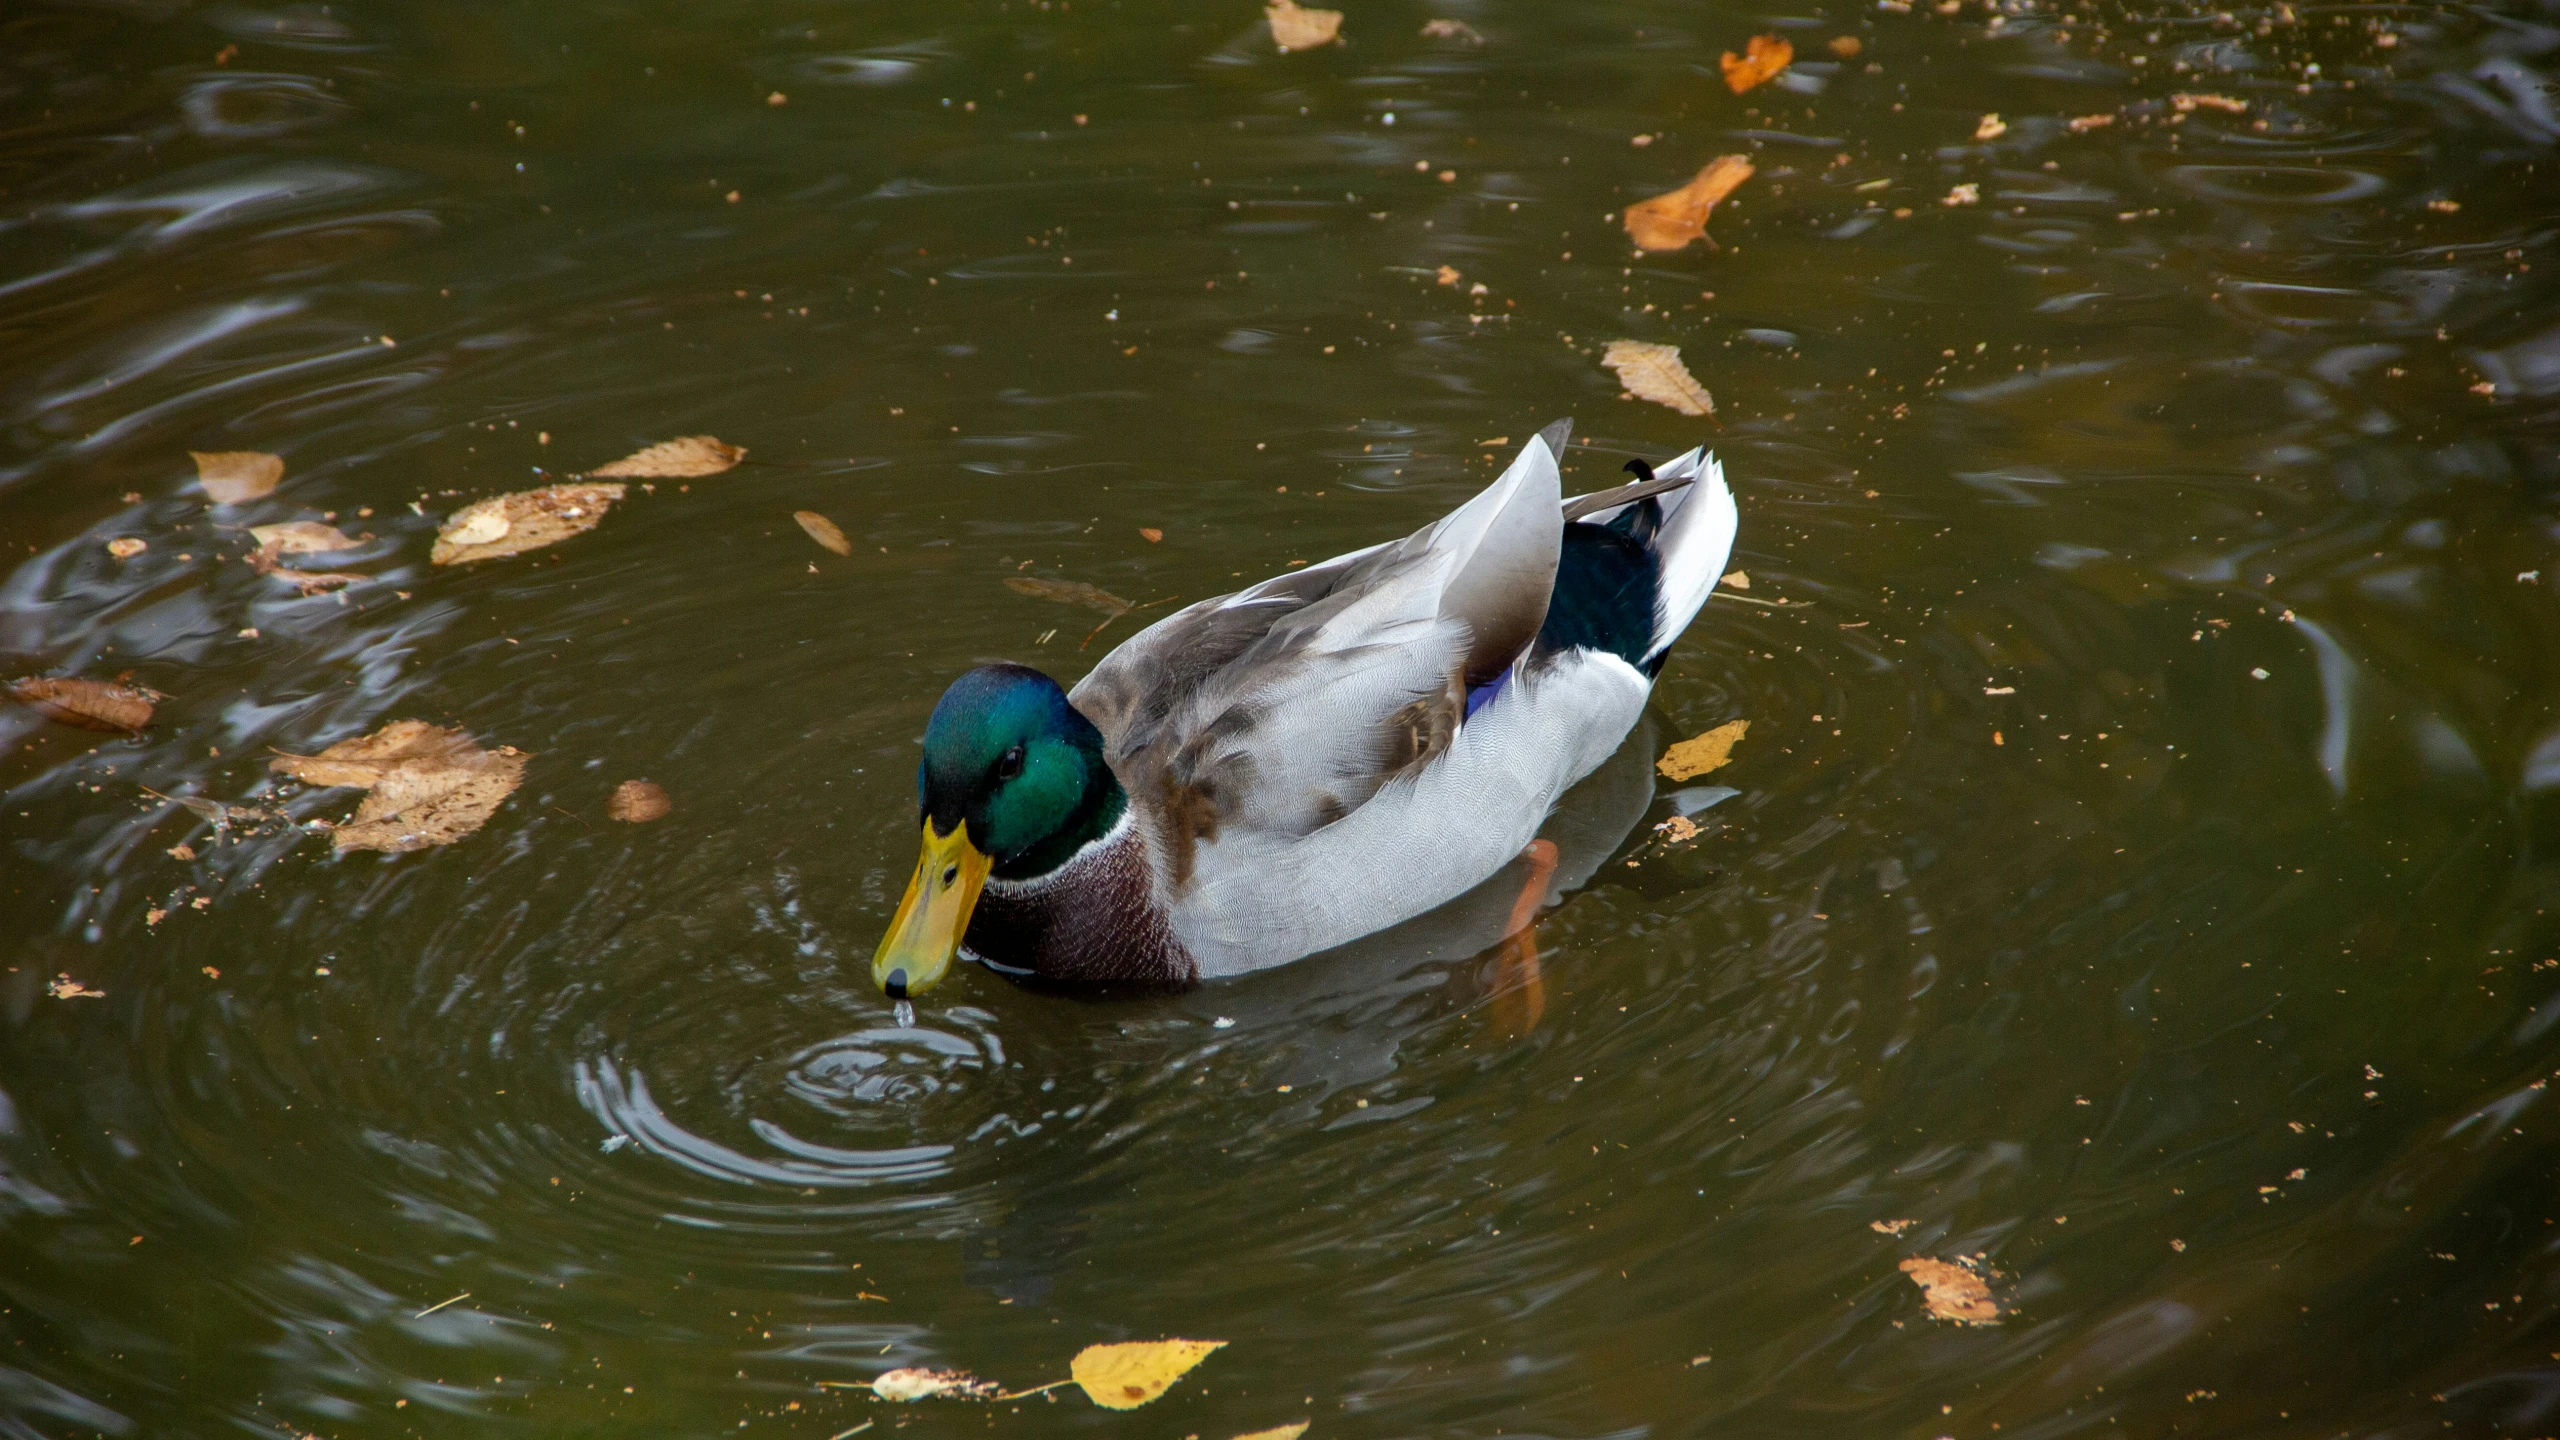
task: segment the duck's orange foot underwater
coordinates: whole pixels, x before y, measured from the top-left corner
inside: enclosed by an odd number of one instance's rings
[[[1558,863],[1559,850],[1553,842],[1539,838],[1521,852],[1529,868],[1507,922],[1498,957],[1491,1006],[1496,1027],[1505,1038],[1520,1039],[1533,1031],[1543,1014],[1546,1002],[1535,932],[1535,922]]]

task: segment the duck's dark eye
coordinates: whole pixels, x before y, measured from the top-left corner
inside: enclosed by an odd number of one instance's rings
[[[1009,749],[1000,757],[995,769],[996,777],[1000,780],[1009,780],[1017,776],[1022,772],[1024,764],[1024,752],[1022,747],[1018,745]]]

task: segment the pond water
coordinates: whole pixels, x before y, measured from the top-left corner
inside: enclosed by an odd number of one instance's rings
[[[30,3],[0,19],[0,664],[166,691],[138,737],[0,714],[0,1435],[970,1435],[1479,1436],[2539,1435],[2560,1425],[2560,761],[2560,12],[2545,6],[1957,2],[1756,12],[1725,4],[1353,4],[1338,45],[1279,53],[1257,7],[1120,0],[498,6]],[[916,736],[944,682],[990,656],[1077,676],[1135,626],[1006,587],[1016,575],[1181,601],[1416,528],[1473,493],[1538,425],[1574,418],[1569,491],[1706,442],[1734,479],[1748,589],[1723,590],[1672,654],[1644,729],[1554,820],[1572,885],[1524,947],[1488,948],[1518,877],[1349,951],[1171,997],[1066,998],[963,968],[901,1022],[866,966],[913,863]],[[412,717],[530,753],[524,784],[476,836],[410,855],[334,854],[324,833],[359,801],[266,765]],[[436,525],[468,501],[559,480],[661,439],[711,433],[750,452],[728,473],[634,489],[593,532],[514,559],[430,565]],[[851,1386],[914,1364],[1044,1384],[1086,1344],[1166,1335],[1231,1342],[1144,1411],[1102,1411],[1077,1392],[894,1408]],[[1737,152],[1759,167],[1685,250],[1634,252],[1618,212]],[[366,579],[310,597],[247,564],[247,526],[306,519],[373,537],[325,562]],[[1678,345],[1719,406],[1713,420],[1626,398],[1598,356],[1616,338]],[[1968,1262],[2004,1313],[1983,1327],[1931,1319],[1903,1260]],[[271,451],[287,474],[266,500],[210,507],[188,451]],[[1732,763],[1675,798],[1650,763],[1671,740],[1746,718]],[[1718,59],[1760,33],[1793,41],[1788,73],[1736,95]],[[673,800],[652,824],[606,817],[616,784],[645,777]],[[272,812],[215,825],[145,790]],[[838,523],[850,556],[811,543],[797,510]]]

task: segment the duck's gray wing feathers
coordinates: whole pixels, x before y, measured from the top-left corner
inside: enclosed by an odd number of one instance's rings
[[[1072,689],[1070,700],[1103,732],[1108,760],[1159,836],[1174,885],[1187,884],[1199,847],[1238,832],[1303,836],[1365,804],[1387,780],[1444,750],[1463,716],[1467,687],[1497,676],[1533,639],[1543,621],[1561,542],[1561,492],[1555,452],[1544,437],[1533,439],[1499,480],[1464,506],[1407,539],[1342,556],[1179,611],[1123,644]]]

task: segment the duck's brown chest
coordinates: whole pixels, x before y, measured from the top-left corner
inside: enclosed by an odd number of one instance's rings
[[[991,882],[982,893],[963,942],[970,952],[997,965],[1068,983],[1116,983],[1181,988],[1198,981],[1197,962],[1173,932],[1156,904],[1145,846],[1132,829],[1124,829],[1038,881],[1020,885]]]

